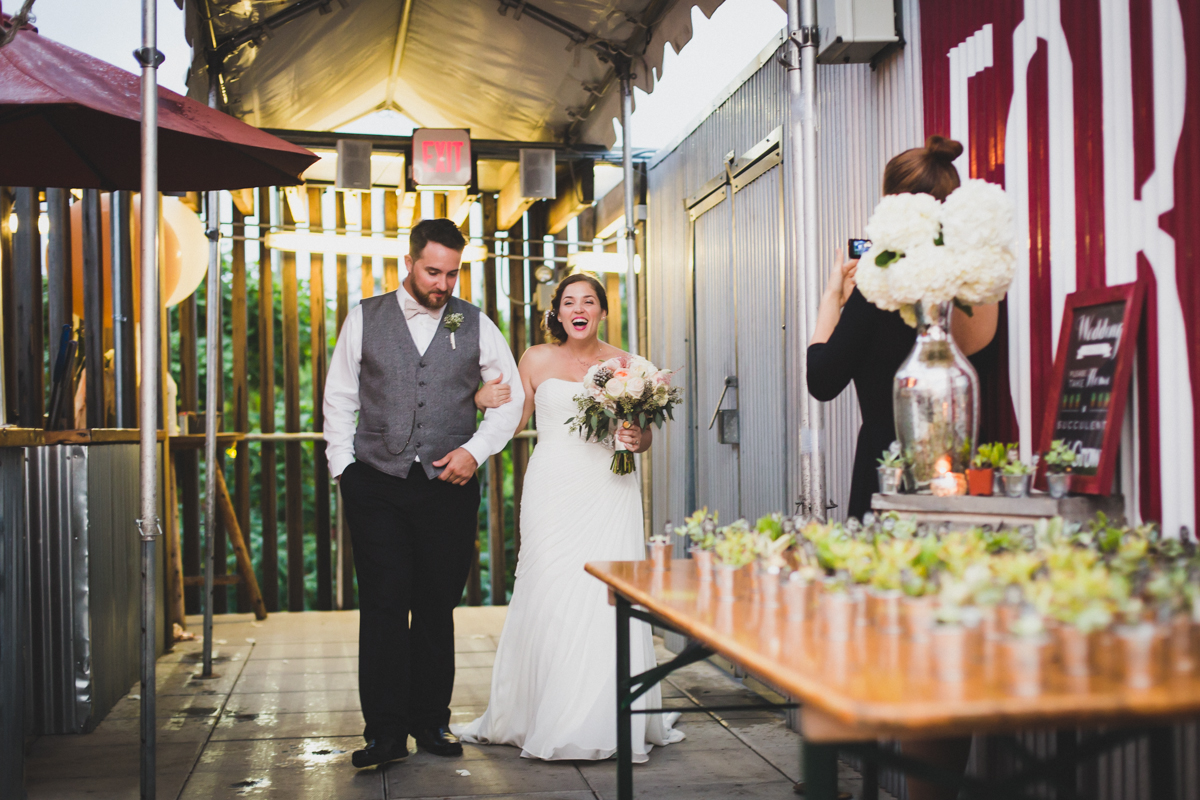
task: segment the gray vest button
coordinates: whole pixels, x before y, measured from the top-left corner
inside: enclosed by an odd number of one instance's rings
[[[417,405],[419,406],[417,407],[424,407],[425,403],[424,401],[419,401]]]

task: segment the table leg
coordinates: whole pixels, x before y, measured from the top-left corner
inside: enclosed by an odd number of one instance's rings
[[[836,745],[812,743],[805,740],[802,746],[802,771],[805,788],[805,800],[837,800],[838,795],[837,778],[837,749]]]
[[[878,744],[872,743],[862,750],[862,787],[860,800],[878,800],[878,771],[879,765],[876,756]]]
[[[616,600],[617,641],[616,646],[617,674],[616,710],[617,714],[617,800],[633,800],[632,737],[632,715],[630,706],[626,701],[631,689],[630,658],[630,602],[618,594]]]
[[[1056,739],[1056,755],[1063,762],[1055,777],[1055,800],[1073,800],[1078,796],[1077,789],[1077,772],[1079,764],[1077,760],[1078,744],[1076,730],[1066,730],[1057,732]]]
[[[1174,732],[1171,726],[1163,726],[1152,729],[1149,734],[1150,788],[1152,797],[1172,799],[1176,797],[1176,761]]]

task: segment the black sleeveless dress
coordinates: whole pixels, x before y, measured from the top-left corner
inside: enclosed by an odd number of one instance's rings
[[[883,311],[871,303],[856,288],[844,306],[838,323],[828,341],[808,347],[808,391],[817,399],[824,402],[834,400],[853,380],[863,421],[857,440],[848,510],[848,516],[861,517],[870,507],[871,496],[877,489],[877,460],[896,438],[892,400],[894,375],[915,344],[916,331],[905,323],[898,312]]]

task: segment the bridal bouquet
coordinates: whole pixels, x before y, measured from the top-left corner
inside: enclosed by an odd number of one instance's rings
[[[618,426],[630,427],[633,423],[644,429],[651,423],[660,429],[665,419],[673,419],[672,409],[680,399],[680,388],[670,386],[671,371],[658,369],[649,361],[637,356],[620,356],[591,367],[585,375],[583,392],[575,397],[579,414],[567,421],[571,430],[585,433],[587,438],[602,441],[613,440],[615,451],[611,465],[612,472],[621,476],[634,471],[634,457],[614,435]]]
[[[1003,188],[987,181],[969,179],[942,202],[927,194],[901,194],[885,196],[878,204],[865,230],[873,245],[860,261],[855,280],[865,298],[884,310],[899,310],[909,325],[916,327],[916,304],[930,305],[952,301],[969,313],[972,305],[998,302],[1003,297],[1013,277],[1015,265],[1014,207]]]

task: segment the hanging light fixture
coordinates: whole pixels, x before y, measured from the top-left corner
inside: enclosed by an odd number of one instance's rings
[[[628,263],[625,254],[614,252],[581,251],[569,255],[567,261],[568,273],[585,272],[626,274]],[[635,255],[634,260],[636,271],[640,273],[640,255]]]
[[[270,248],[288,252],[331,255],[338,255],[403,259],[409,252],[409,238],[406,233],[395,237],[353,236],[328,232],[314,233],[303,231],[279,231],[267,233],[265,245]],[[462,261],[466,263],[485,260],[489,255],[485,246],[477,244],[467,244],[462,255]]]

